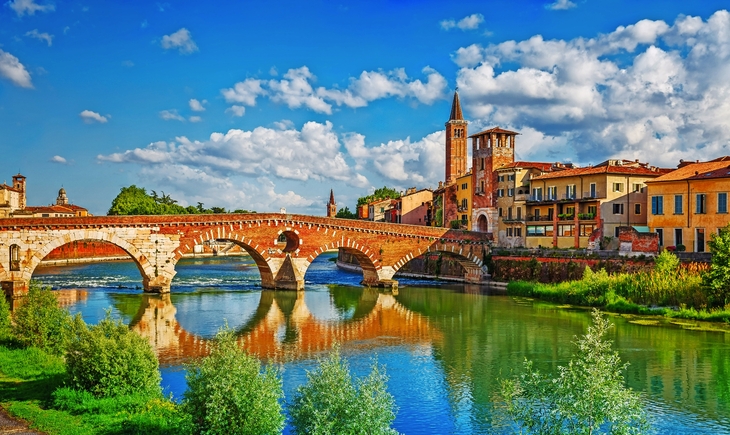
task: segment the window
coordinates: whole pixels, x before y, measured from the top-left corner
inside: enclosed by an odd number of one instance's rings
[[[652,215],[662,215],[663,213],[663,196],[652,196],[651,200],[652,206]]]
[[[515,174],[509,174],[508,177],[508,181],[514,181],[515,179]]]
[[[706,195],[704,194],[697,194],[696,197],[696,213],[698,214],[702,214],[706,213]]]
[[[619,228],[618,226],[614,228],[614,237],[619,237]]]
[[[534,212],[534,218],[535,220],[539,220],[540,218],[540,211],[539,209],[535,209]]]
[[[504,182],[504,176],[500,175],[499,177],[498,175],[498,182]]]
[[[466,214],[462,214],[464,215],[461,215],[461,220],[462,224],[465,224],[465,226],[468,222],[468,218]]]
[[[536,201],[541,201],[542,199],[542,188],[533,188],[533,197],[532,199]]]
[[[508,220],[512,220],[512,209],[510,206],[507,210],[508,214]]]
[[[584,237],[589,236],[592,234],[595,229],[595,225],[593,224],[581,224],[580,227],[580,231],[579,235]]]
[[[569,237],[574,235],[574,225],[559,225],[558,228],[558,236]]]
[[[522,207],[518,207],[516,208],[517,212],[517,219],[520,220],[521,220],[522,216]]]
[[[515,231],[514,233],[515,237],[520,237],[522,236],[521,231],[521,227],[518,227],[514,229]]]
[[[514,188],[510,188],[507,190],[508,196],[509,197],[513,197],[514,195]]]
[[[703,228],[697,228],[696,231],[696,247],[695,251],[698,252],[705,252],[705,232]]]
[[[547,193],[547,199],[549,200],[553,200],[557,199],[557,186],[548,186]]]
[[[507,231],[507,235],[508,237],[512,237],[513,235],[513,228],[509,227],[506,231]]]
[[[642,184],[640,183],[633,183],[632,186],[632,191],[635,192],[640,192],[642,188]]]
[[[570,216],[574,216],[575,214],[575,207],[566,207],[565,210],[565,214]]]
[[[674,214],[683,214],[683,206],[682,195],[674,195]]]
[[[503,189],[498,189],[497,194],[498,197],[504,197],[505,190]]]
[[[576,195],[576,186],[577,185],[574,184],[566,186],[566,199],[575,199]]]
[[[484,193],[485,189],[485,181],[483,180],[481,180],[480,185],[480,192],[483,193]]]
[[[728,213],[727,202],[727,193],[718,193],[717,209],[717,213]]]
[[[18,245],[14,244],[10,246],[9,251],[10,260],[9,269],[11,271],[20,271],[20,248]],[[4,297],[4,295],[0,295],[0,297]]]
[[[597,213],[597,206],[588,206],[588,213],[593,215],[595,217]]]
[[[623,214],[624,212],[624,204],[613,204],[613,214]]]
[[[462,199],[461,206],[463,209],[467,209],[468,205],[468,203],[467,199]]]
[[[498,208],[498,216],[501,217],[503,216],[503,210],[500,206],[500,208]]]
[[[659,246],[664,246],[663,231],[663,229],[659,228],[658,228],[655,230],[658,236],[658,242]]]
[[[680,228],[676,228],[674,231],[674,242],[675,246],[683,245],[683,230]]]
[[[616,192],[623,192],[624,186],[624,184],[622,183],[613,183],[613,191]]]
[[[640,203],[636,203],[635,205],[635,209],[634,211],[635,215],[640,215],[641,213],[641,205]]]
[[[590,183],[589,192],[589,197],[592,198],[596,198],[597,196],[597,194],[596,183]]]
[[[464,190],[468,189],[468,183],[464,183],[461,185],[461,189]]]

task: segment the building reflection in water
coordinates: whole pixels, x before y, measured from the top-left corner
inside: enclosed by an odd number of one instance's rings
[[[239,344],[248,352],[266,360],[279,361],[293,360],[310,357],[330,349],[335,342],[345,345],[349,343],[360,346],[377,345],[424,344],[429,345],[442,342],[443,336],[431,323],[427,317],[409,310],[399,303],[392,294],[370,289],[357,289],[360,293],[350,312],[350,318],[323,319],[315,315],[305,301],[305,292],[261,290],[259,303],[249,320],[236,328]],[[186,331],[176,319],[176,309],[172,302],[170,294],[144,294],[138,311],[130,323],[132,329],[149,340],[155,349],[162,365],[172,365],[188,359],[207,355],[210,351],[211,339]],[[329,297],[330,302],[337,310],[335,297]]]

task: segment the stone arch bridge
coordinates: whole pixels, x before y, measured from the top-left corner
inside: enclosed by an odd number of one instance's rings
[[[404,264],[421,254],[431,251],[442,251],[453,255],[463,265],[467,282],[480,282],[483,274],[483,255],[489,250],[487,234],[441,228],[274,213],[247,214],[136,216],[105,216],[66,218],[24,218],[0,219],[0,283],[7,294],[14,295],[24,293],[36,267],[53,249],[75,241],[91,240],[112,243],[127,252],[140,271],[145,292],[169,292],[177,261],[186,253],[194,252],[195,246],[213,239],[230,241],[245,249],[258,266],[263,288],[303,290],[305,271],[318,255],[328,250],[341,248],[357,257],[363,271],[363,284],[370,286],[394,286],[393,276]]]

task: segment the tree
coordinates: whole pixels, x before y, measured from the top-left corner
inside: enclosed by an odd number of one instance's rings
[[[299,387],[290,408],[294,434],[322,435],[337,434],[347,435],[364,434],[397,434],[390,426],[395,417],[395,405],[393,397],[387,391],[387,377],[382,368],[375,361],[368,377],[357,381],[357,386],[353,385],[348,365],[340,356],[338,347],[335,347],[328,357],[320,361],[317,371],[307,373],[307,383]]]
[[[11,316],[10,307],[5,295],[0,292],[0,341],[6,340],[12,337],[12,331]]]
[[[14,318],[13,332],[16,339],[21,345],[37,347],[52,354],[59,355],[63,354],[72,332],[72,318],[68,311],[60,307],[56,296],[49,287],[43,287],[35,282],[31,282],[28,293],[20,307],[15,311]]]
[[[385,187],[376,189],[373,194],[359,198],[357,202],[358,207],[376,200],[389,199],[396,199],[400,197],[400,193],[396,190],[392,188]]]
[[[76,328],[76,332],[68,347],[66,355],[67,374],[72,388],[87,391],[98,397],[110,397],[122,395],[135,394],[152,397],[161,395],[160,378],[157,358],[149,342],[131,330],[119,320],[111,319],[111,312],[107,311],[105,318],[95,325],[88,327],[80,319],[81,325]]]
[[[708,294],[708,301],[710,306],[719,307],[724,307],[730,304],[730,223],[726,227],[719,229],[718,234],[713,234],[708,244],[712,257],[710,269],[703,275],[703,282]]]
[[[348,207],[346,205],[344,208],[340,208],[336,214],[335,217],[339,218],[350,219],[357,219],[357,214],[350,211]]]
[[[115,197],[107,214],[110,215],[152,215],[175,214],[188,214],[188,209],[177,204],[177,200],[173,199],[163,191],[161,197],[153,190],[151,195],[147,194],[146,190],[135,185],[122,188],[119,194]]]
[[[533,368],[532,362],[525,360],[524,373],[512,379],[502,381],[501,395],[504,402],[502,411],[508,422],[522,434],[559,434],[563,433],[580,434],[645,434],[649,428],[639,395],[624,385],[623,373],[629,363],[622,364],[618,352],[611,350],[612,342],[604,337],[612,325],[595,309],[592,314],[593,322],[586,334],[576,341],[577,350],[566,367],[558,367],[558,377],[551,379]]]
[[[188,389],[184,394],[183,406],[192,417],[195,434],[280,434],[284,426],[284,418],[280,401],[283,397],[282,382],[279,372],[269,365],[262,373],[260,363],[256,358],[245,353],[237,344],[234,333],[227,326],[217,332],[210,355],[189,365],[186,377]]]

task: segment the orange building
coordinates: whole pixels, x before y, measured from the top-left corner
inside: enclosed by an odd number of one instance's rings
[[[647,182],[649,206],[648,225],[651,230],[659,234],[659,246],[684,246],[687,251],[700,252],[707,252],[707,244],[711,236],[730,223],[730,216],[728,212],[728,192],[730,192],[730,156],[724,156],[708,162],[687,162],[681,161],[676,170]]]

